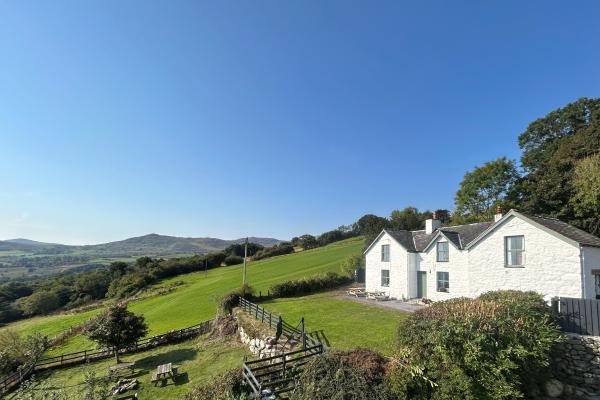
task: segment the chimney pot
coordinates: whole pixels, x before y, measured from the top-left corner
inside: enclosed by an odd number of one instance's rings
[[[500,220],[503,217],[502,210],[501,206],[498,203],[496,206],[496,212],[494,218],[494,222],[496,222]]]

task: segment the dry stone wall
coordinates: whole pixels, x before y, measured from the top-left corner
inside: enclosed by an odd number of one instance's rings
[[[552,372],[553,378],[546,383],[545,390],[547,398],[582,400],[600,400],[600,337],[586,336],[574,334],[567,334],[567,340],[556,347],[552,357]]]

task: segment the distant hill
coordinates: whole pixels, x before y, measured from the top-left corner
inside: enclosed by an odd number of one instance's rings
[[[142,256],[170,258],[193,254],[203,254],[220,251],[234,243],[243,243],[245,238],[230,240],[206,237],[202,238],[189,238],[161,235],[151,234],[103,244],[75,246],[40,242],[23,238],[0,241],[0,283],[10,280],[19,279],[23,280],[40,278],[60,273],[76,272],[94,268],[101,268],[116,260],[131,261]],[[280,239],[268,238],[250,237],[248,241],[260,244],[266,247],[280,243]]]
[[[232,244],[244,242],[245,238],[230,240],[206,237],[200,238],[191,238],[161,235],[153,233],[144,236],[134,237],[123,240],[94,245],[75,246],[41,242],[22,238],[0,241],[0,251],[15,251],[32,252],[36,254],[44,254],[48,251],[52,254],[66,254],[74,252],[105,256],[165,255],[184,253],[205,253],[222,250]],[[278,239],[270,238],[250,237],[249,242],[257,243],[267,247],[282,242]]]
[[[82,250],[90,250],[98,254],[125,255],[165,255],[183,253],[205,253],[222,250],[232,244],[237,243],[241,243],[246,239],[227,240],[207,237],[205,238],[189,238],[161,235],[155,233],[151,234],[103,244],[83,246],[78,247]],[[249,242],[257,243],[267,247],[279,243],[280,240],[269,238],[250,237]]]

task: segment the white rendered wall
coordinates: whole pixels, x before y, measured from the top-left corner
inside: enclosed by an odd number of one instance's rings
[[[407,279],[407,261],[408,263],[407,251],[401,246],[386,232],[377,241],[369,250],[365,255],[365,287],[367,291],[381,291],[386,293],[391,297],[399,299],[406,295]],[[385,244],[390,244],[390,262],[381,262],[381,246]],[[381,269],[390,269],[390,283],[389,287],[385,287],[381,286]]]
[[[582,293],[581,266],[579,246],[572,245],[557,237],[513,215],[506,220],[472,248],[468,251],[469,267],[469,277],[471,296],[475,297],[485,292],[493,290],[512,290],[535,291],[544,295],[547,300],[554,296],[581,297]],[[525,259],[523,267],[505,267],[504,254],[504,236],[524,235],[525,245]]]
[[[469,285],[468,256],[465,251],[460,250],[451,242],[449,242],[449,262],[437,262],[437,242],[448,242],[447,238],[440,236],[435,242],[431,244],[427,251],[419,254],[420,259],[419,266],[419,271],[427,271],[427,298],[436,301],[440,301],[458,297],[469,296]],[[437,292],[437,272],[449,272],[449,292]]]

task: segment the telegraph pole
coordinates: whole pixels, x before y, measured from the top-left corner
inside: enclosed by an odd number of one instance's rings
[[[245,240],[244,254],[243,273],[243,274],[242,294],[245,299],[246,289],[246,282],[247,262],[247,256],[248,240],[248,236]]]

